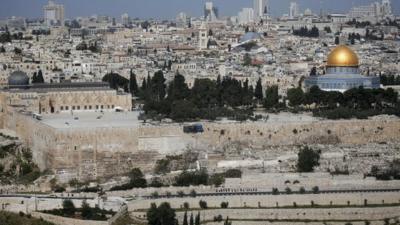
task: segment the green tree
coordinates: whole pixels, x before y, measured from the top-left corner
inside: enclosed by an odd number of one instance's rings
[[[187,212],[188,211],[185,211],[183,219],[183,221],[182,225],[188,225]]]
[[[93,217],[93,213],[94,213],[92,209],[88,203],[87,203],[86,200],[82,201],[81,210],[81,216],[85,219],[91,219]]]
[[[312,149],[307,146],[301,148],[298,154],[297,171],[300,172],[312,172],[314,168],[314,167],[319,165],[320,153],[320,151],[317,151]]]
[[[76,209],[73,203],[70,199],[67,199],[63,200],[62,207],[63,205],[63,211],[65,215],[72,216],[75,214],[76,210]]]
[[[252,59],[248,53],[246,53],[243,58],[243,65],[246,66],[250,66],[252,62]]]
[[[199,211],[195,218],[195,225],[200,225],[200,213]]]
[[[273,108],[277,106],[279,103],[278,85],[274,85],[270,87],[267,87],[265,96],[264,107],[267,109]]]
[[[200,200],[199,203],[200,208],[205,209],[207,209],[208,208],[207,203],[206,201]]]
[[[133,72],[131,68],[130,72],[129,89],[131,94],[135,96],[139,96],[139,90],[136,78],[136,76]]]
[[[257,99],[260,101],[263,99],[262,82],[260,77],[257,82],[255,90],[254,95],[256,98]]]
[[[297,106],[301,105],[304,101],[304,93],[302,89],[300,88],[291,88],[293,89],[288,89],[287,93],[287,97],[291,106]]]
[[[194,220],[193,213],[191,213],[189,223],[189,225],[194,225]]]
[[[184,121],[189,118],[196,118],[198,114],[198,109],[196,105],[192,102],[187,100],[177,100],[179,101],[175,101],[172,103],[171,112],[171,116],[170,114],[171,119],[175,120],[176,121]]]
[[[111,73],[106,74],[102,79],[103,82],[108,82],[111,88],[116,89],[120,88],[124,88],[125,92],[129,92],[128,90],[129,84],[129,80],[116,73],[111,72]]]
[[[209,79],[196,79],[192,88],[191,93],[191,101],[196,103],[196,105],[200,108],[209,108],[217,106],[218,102],[218,91],[216,83],[212,81]]]
[[[179,100],[183,100],[187,98],[189,96],[190,92],[190,91],[186,83],[185,82],[185,78],[181,74],[177,73],[174,78],[174,79],[170,84],[168,88],[168,98],[170,101]]]
[[[335,39],[335,45],[339,45],[340,43],[339,36],[336,36]]]
[[[162,71],[160,70],[155,73],[151,80],[151,82],[150,84],[146,84],[151,86],[151,97],[154,101],[158,102],[164,99],[164,98],[166,94],[166,88],[164,75]]]
[[[218,173],[214,174],[210,177],[209,182],[209,184],[215,185],[217,187],[221,185],[225,182],[225,179],[223,174],[219,174]]]
[[[134,168],[129,172],[130,182],[132,185],[132,187],[141,188],[145,188],[147,185],[146,179],[144,178],[144,174],[142,172],[139,168]]]
[[[39,70],[37,76],[37,83],[44,83],[44,79],[43,75],[42,70]]]
[[[148,224],[151,225],[176,225],[177,223],[176,219],[174,218],[176,217],[175,210],[171,208],[170,204],[166,202],[162,203],[161,204],[161,205],[157,207],[155,203],[152,203],[150,208],[147,212],[147,216]]]

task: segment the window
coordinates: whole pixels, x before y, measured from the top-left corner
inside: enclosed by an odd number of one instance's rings
[[[96,105],[96,109],[99,109],[99,105]]]
[[[85,104],[84,109],[87,110],[87,106]]]
[[[91,104],[89,107],[89,110],[93,109],[92,108]]]
[[[80,106],[77,106],[77,110],[80,110]]]
[[[104,107],[105,106],[101,105],[101,109],[104,109]]]
[[[67,106],[64,108],[67,110],[70,108]]]
[[[64,109],[63,105],[62,107],[61,105],[60,110],[63,111]]]
[[[75,106],[72,106],[72,110],[75,110]]]

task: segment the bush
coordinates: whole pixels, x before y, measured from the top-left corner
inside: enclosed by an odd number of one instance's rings
[[[300,187],[299,189],[299,193],[302,194],[306,193],[305,192],[305,188],[304,187]]]
[[[298,172],[312,172],[314,168],[314,167],[319,165],[320,153],[320,151],[316,151],[306,146],[306,147],[301,148],[298,154],[298,158],[297,167]]]
[[[225,177],[228,178],[240,178],[242,177],[242,173],[241,170],[237,169],[230,169],[225,172]]]
[[[76,210],[76,209],[73,203],[70,199],[65,199],[63,202],[62,207],[63,205],[63,211],[65,215],[71,216],[75,214]]]
[[[228,208],[229,204],[229,202],[221,202],[221,208]]]
[[[197,196],[197,193],[193,188],[190,193],[190,196],[194,198],[195,197]]]
[[[188,202],[184,202],[183,206],[185,209],[189,209],[190,207],[189,203]]]
[[[279,190],[276,188],[272,188],[272,194],[274,195],[278,195],[279,194]]]
[[[223,219],[222,215],[217,215],[219,216],[214,216],[214,222],[222,222],[223,220]]]
[[[200,200],[199,203],[200,208],[205,209],[209,208],[207,206],[207,202],[202,200]]]
[[[151,196],[154,198],[158,198],[159,197],[159,193],[156,191],[152,193],[151,192]]]
[[[224,174],[214,174],[210,177],[209,182],[209,184],[218,187],[224,183],[225,181]]]
[[[292,194],[292,192],[291,188],[287,187],[285,189],[286,194]]]
[[[314,186],[312,189],[312,191],[314,194],[318,194],[319,192],[319,187],[318,186]]]
[[[203,185],[207,185],[208,183],[208,179],[209,177],[206,171],[202,170],[204,171],[196,172],[191,172],[185,171],[176,177],[175,176],[175,181],[174,186],[178,186]]]
[[[178,191],[177,194],[178,197],[184,197],[185,195],[186,194],[182,191]]]

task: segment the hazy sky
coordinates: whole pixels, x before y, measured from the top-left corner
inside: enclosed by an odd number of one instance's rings
[[[56,2],[61,3],[65,5],[66,17],[70,18],[78,16],[87,16],[95,14],[100,15],[108,15],[120,18],[120,15],[126,12],[132,17],[149,18],[175,18],[176,14],[183,11],[192,16],[200,16],[202,13],[203,5],[206,0],[56,0]],[[2,4],[0,8],[0,18],[6,18],[12,16],[22,16],[30,18],[35,18],[42,17],[42,8],[47,2],[47,0],[0,0]],[[352,5],[368,4],[377,0],[296,0],[299,2],[301,11],[307,8],[311,8],[315,12],[320,12],[321,7],[327,12],[347,12]],[[213,0],[214,4],[218,7],[222,16],[232,15],[236,15],[239,10],[244,7],[251,7],[253,0]],[[271,13],[276,16],[288,12],[289,2],[294,0],[270,0]],[[392,6],[396,14],[400,14],[400,0],[392,0]]]

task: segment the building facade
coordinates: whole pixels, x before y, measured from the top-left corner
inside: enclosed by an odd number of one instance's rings
[[[268,4],[268,0],[254,0],[254,6],[253,4],[254,10],[254,14],[255,20],[259,20],[267,17],[267,16],[269,12]]]
[[[43,7],[44,14],[44,18],[45,22],[48,26],[54,26],[52,25],[63,26],[64,24],[64,6],[60,4],[56,4],[53,0],[49,0],[48,4]]]

